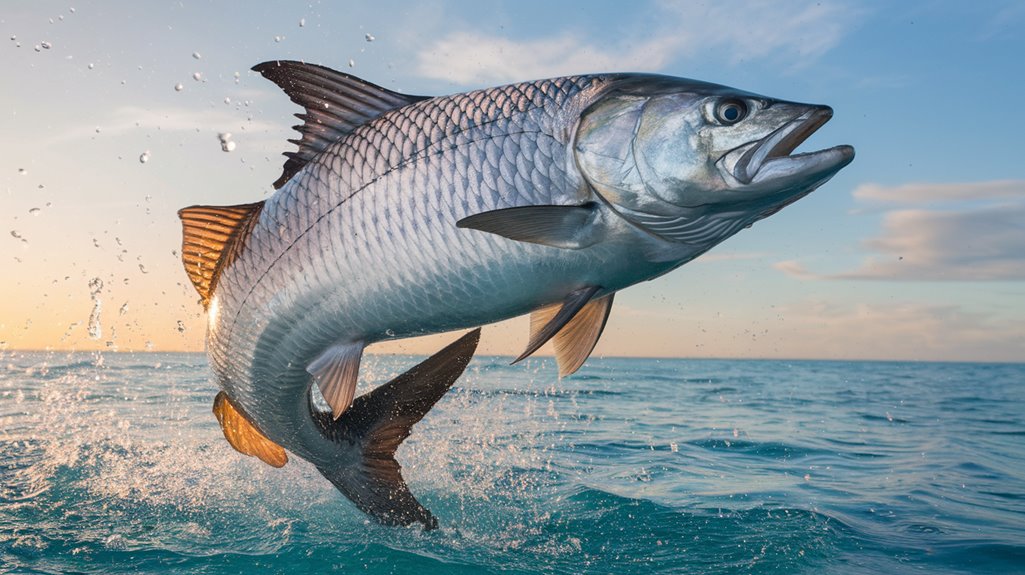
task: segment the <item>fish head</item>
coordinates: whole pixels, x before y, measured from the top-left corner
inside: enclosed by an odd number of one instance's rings
[[[581,173],[592,188],[626,219],[671,241],[697,241],[713,245],[746,226],[773,213],[819,187],[854,159],[852,146],[839,146],[817,151],[794,154],[795,149],[833,116],[830,107],[778,100],[714,84],[660,76],[626,76],[615,82],[582,113],[575,133],[574,156]],[[706,222],[701,226],[719,231],[696,234],[690,222]]]

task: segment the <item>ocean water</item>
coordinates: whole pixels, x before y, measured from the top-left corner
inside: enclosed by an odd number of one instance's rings
[[[0,573],[919,573],[1025,573],[1025,365],[917,363],[610,359],[592,358],[576,376],[559,382],[553,360],[540,358],[510,368],[507,358],[478,357],[454,388],[420,424],[397,454],[412,490],[440,519],[440,529],[390,528],[371,523],[305,462],[295,458],[280,471],[234,452],[223,439],[210,409],[215,390],[202,354],[86,354],[6,352],[0,355]],[[379,383],[415,363],[414,357],[367,356],[366,371]]]

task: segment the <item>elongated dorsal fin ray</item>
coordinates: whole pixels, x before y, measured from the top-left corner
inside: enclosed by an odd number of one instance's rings
[[[263,206],[263,202],[231,206],[191,206],[178,211],[183,226],[182,259],[186,271],[202,300],[205,307],[209,304],[221,271],[228,266],[241,251]]]
[[[599,340],[607,321],[613,303],[614,293],[588,301],[552,338],[553,345],[559,369],[559,377],[567,377],[577,371],[590,355]],[[561,308],[560,303],[535,310],[531,315],[531,333],[536,333],[548,325]]]
[[[360,341],[351,343],[337,344],[327,349],[305,369],[316,381],[323,397],[331,408],[334,419],[338,419],[349,407],[352,402],[358,379],[359,368],[364,347],[364,343]]]
[[[588,286],[570,293],[554,313],[550,313],[557,306],[547,306],[541,310],[536,323],[532,319],[531,326],[531,334],[525,351],[511,363],[515,364],[532,354],[567,325],[576,315],[601,288],[597,286]],[[545,319],[542,323],[541,318]]]
[[[251,68],[278,85],[294,102],[305,108],[305,114],[296,114],[305,124],[295,127],[302,135],[301,140],[293,141],[299,145],[299,152],[289,152],[281,176],[273,183],[276,189],[281,187],[308,162],[331,144],[363,124],[387,112],[428,98],[421,96],[407,95],[391,91],[358,78],[323,66],[294,61],[268,61]]]
[[[233,448],[243,454],[253,456],[276,468],[284,467],[288,460],[287,455],[284,449],[269,439],[253,425],[231,401],[223,390],[216,395],[213,407],[213,411],[221,426],[224,436]]]
[[[481,330],[477,328],[395,379],[356,399],[342,418],[336,421],[322,421],[326,435],[340,441],[358,440],[363,446],[363,459],[356,465],[333,468],[319,467],[320,472],[361,510],[386,525],[408,525],[418,521],[427,529],[437,528],[437,520],[411,493],[401,474],[401,467],[394,458],[395,451],[404,439],[410,435],[412,426],[422,419],[445,394],[464,371],[475,352]]]

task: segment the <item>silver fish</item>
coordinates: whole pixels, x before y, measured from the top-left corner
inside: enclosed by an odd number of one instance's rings
[[[473,331],[401,377],[353,401],[362,351],[376,341],[476,327],[530,312],[531,334],[521,360],[552,339],[561,376],[579,369],[598,341],[618,290],[668,272],[822,185],[854,158],[848,145],[794,155],[793,150],[832,116],[830,107],[781,101],[709,83],[657,75],[616,74],[561,77],[433,98],[400,94],[321,66],[280,60],[254,67],[304,108],[297,152],[290,152],[274,194],[264,202],[228,207],[194,206],[179,211],[184,227],[183,262],[209,313],[207,348],[221,390],[214,407],[228,441],[238,450],[279,466],[287,462],[286,450],[310,462],[362,510],[385,524],[438,523],[409,491],[393,456],[398,445],[462,372],[475,349],[479,331]],[[316,408],[320,394],[331,412]]]

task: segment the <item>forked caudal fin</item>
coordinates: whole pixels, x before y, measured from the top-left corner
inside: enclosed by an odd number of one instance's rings
[[[449,389],[463,372],[475,352],[481,331],[477,328],[395,379],[356,399],[339,420],[333,421],[327,413],[321,419],[325,435],[339,442],[351,442],[361,449],[362,457],[356,465],[345,465],[335,468],[318,467],[319,471],[361,510],[383,524],[406,526],[419,521],[427,529],[437,528],[437,519],[419,503],[409,490],[401,474],[401,468],[394,456],[396,449],[410,434],[412,426],[421,419]]]

